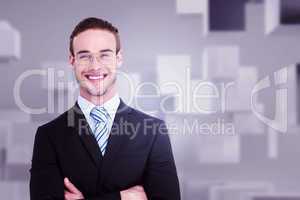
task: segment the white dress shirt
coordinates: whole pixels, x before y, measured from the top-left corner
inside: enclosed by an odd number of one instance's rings
[[[92,131],[94,131],[96,126],[95,122],[91,116],[90,114],[92,110],[96,105],[79,95],[78,98],[78,104],[84,115]],[[110,132],[118,107],[120,103],[120,99],[118,94],[116,94],[116,95],[102,105],[106,110],[108,113],[111,119],[109,124],[108,125],[109,132]]]

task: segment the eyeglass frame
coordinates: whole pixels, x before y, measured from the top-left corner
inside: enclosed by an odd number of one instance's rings
[[[96,59],[98,63],[106,66],[112,64],[113,62],[114,57],[118,55],[117,54],[116,52],[109,49],[104,49],[106,50],[101,50],[100,52],[92,53],[88,51],[82,50],[84,51],[79,51],[74,57],[75,62],[80,65],[85,66],[89,66],[93,64],[95,59]],[[88,60],[84,61],[80,61],[80,59],[81,58],[77,57],[81,55],[86,55]],[[103,56],[107,55],[107,53],[112,53],[108,56],[112,56],[110,58],[105,61],[105,59],[103,59]],[[87,63],[82,63],[85,62]],[[82,59],[84,59],[83,57]]]

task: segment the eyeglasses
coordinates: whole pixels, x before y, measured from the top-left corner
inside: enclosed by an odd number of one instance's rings
[[[85,66],[89,66],[93,64],[95,57],[97,61],[100,64],[105,66],[113,64],[115,56],[116,56],[115,52],[100,52],[98,53],[81,53],[75,56],[75,61],[80,65]]]

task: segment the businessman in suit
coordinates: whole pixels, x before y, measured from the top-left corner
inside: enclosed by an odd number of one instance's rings
[[[126,105],[119,97],[116,86],[116,70],[122,63],[122,54],[118,30],[110,23],[104,20],[96,18],[88,18],[81,21],[75,28],[70,37],[70,54],[69,59],[80,87],[80,94],[76,103],[73,107],[52,121],[39,127],[36,134],[33,150],[30,184],[30,195],[32,200],[49,199],[65,199],[69,200],[78,199],[111,200],[138,200],[151,199],[180,200],[180,193],[177,174],[166,126],[162,120],[152,117]]]

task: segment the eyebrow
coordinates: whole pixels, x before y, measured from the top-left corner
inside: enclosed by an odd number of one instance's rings
[[[113,50],[109,49],[105,49],[98,51],[102,53],[109,52],[115,52]]]
[[[104,49],[99,51],[100,53],[111,52],[113,53],[114,51],[110,49]],[[76,53],[78,55],[79,54],[86,53],[90,53],[90,51],[86,50],[82,50]]]
[[[79,54],[86,53],[90,53],[90,51],[86,50],[82,50],[76,53],[78,55]]]

